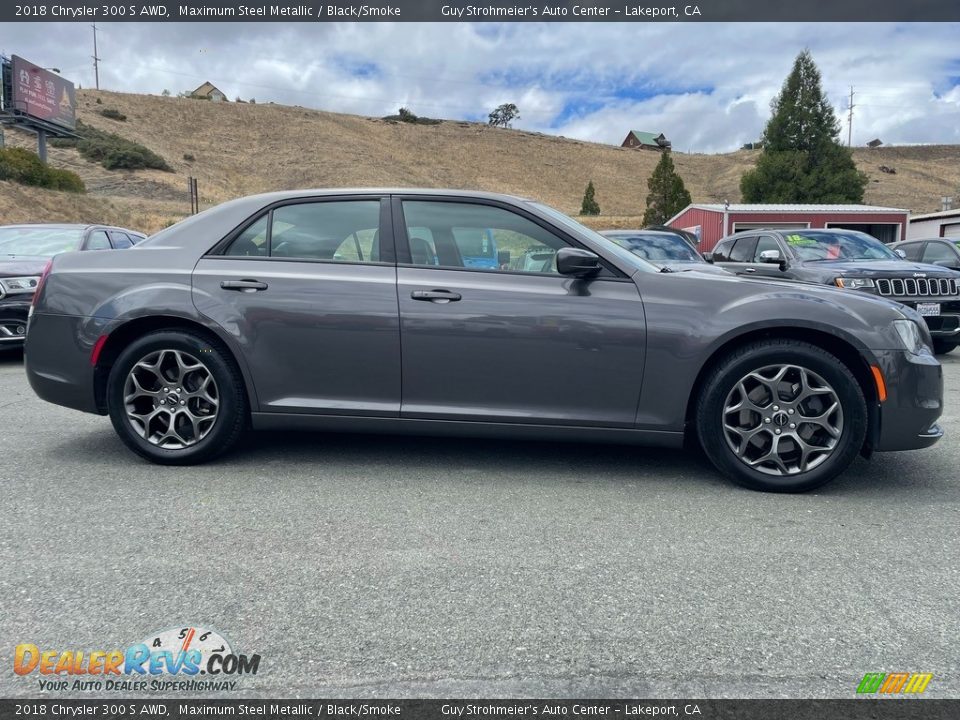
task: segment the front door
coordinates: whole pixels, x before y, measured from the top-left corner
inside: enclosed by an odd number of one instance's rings
[[[389,227],[389,201],[376,196],[359,199],[325,199],[282,203],[250,221],[220,253],[203,257],[194,271],[193,293],[196,306],[235,339],[248,362],[261,411],[397,417],[400,409],[400,336],[392,237]]]
[[[506,205],[455,200],[407,198],[394,200],[395,226],[398,237],[398,291],[401,322],[403,381],[401,417],[523,423],[633,426],[644,368],[645,326],[643,307],[636,284],[611,270],[589,281],[556,273],[556,250],[576,243],[561,231]],[[481,267],[471,261],[477,238],[483,238],[497,262]]]

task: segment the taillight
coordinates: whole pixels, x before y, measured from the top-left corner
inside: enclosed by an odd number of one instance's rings
[[[49,274],[50,274],[53,262],[53,257],[46,264],[42,272],[33,295],[31,299],[31,303],[29,311],[31,315]]]

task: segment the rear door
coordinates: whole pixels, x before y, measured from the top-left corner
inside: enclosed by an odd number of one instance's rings
[[[261,411],[372,416],[398,416],[400,405],[400,339],[393,243],[389,220],[389,200],[377,195],[316,198],[281,202],[247,222],[198,263],[194,271],[193,290],[196,307],[217,323],[238,342],[252,374]]]
[[[595,279],[583,280],[556,273],[556,250],[576,244],[565,232],[515,207],[493,201],[407,197],[394,199],[395,234],[398,239],[398,291],[401,321],[403,372],[402,417],[515,423],[630,426],[634,425],[645,359],[645,320],[637,285],[611,268]],[[502,262],[483,267],[471,263],[471,243],[478,235],[492,239]]]

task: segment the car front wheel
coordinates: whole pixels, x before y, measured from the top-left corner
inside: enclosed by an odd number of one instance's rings
[[[768,340],[744,346],[725,357],[707,379],[698,403],[696,419],[698,435],[705,452],[718,469],[737,483],[752,489],[779,492],[802,492],[823,485],[849,466],[861,448],[866,435],[867,415],[863,392],[850,371],[839,359],[817,346],[795,340]]]
[[[113,426],[124,443],[139,455],[159,464],[184,465],[201,463],[227,450],[237,442],[246,424],[247,404],[242,379],[224,348],[199,334],[178,330],[164,330],[148,334],[135,341],[120,354],[110,371],[107,388],[107,405]]]

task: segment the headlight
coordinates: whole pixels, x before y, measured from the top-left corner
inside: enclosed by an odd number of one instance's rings
[[[40,280],[39,276],[28,276],[24,277],[0,278],[0,285],[7,294],[13,294],[34,293]]]
[[[875,287],[875,283],[873,279],[869,278],[852,278],[838,277],[834,280],[836,287],[848,289],[856,289],[871,288]]]
[[[898,335],[903,345],[903,348],[909,353],[917,355],[922,354],[931,354],[931,350],[925,342],[924,335],[917,323],[911,320],[894,320],[892,324]]]

